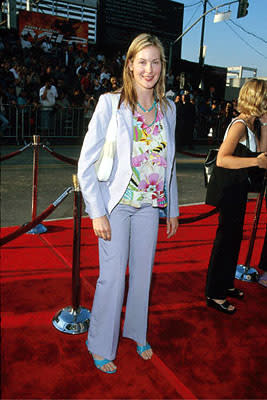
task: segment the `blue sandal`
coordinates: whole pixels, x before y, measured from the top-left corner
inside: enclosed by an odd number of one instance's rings
[[[142,346],[137,345],[137,352],[141,357],[142,359],[147,360],[143,358],[142,353],[147,350],[151,349],[151,346],[147,343],[146,345]]]
[[[90,352],[91,356],[92,355],[93,361],[97,369],[104,373],[111,374],[116,373],[117,369],[115,369],[112,371],[105,371],[102,369],[100,368],[107,364],[111,362],[112,361],[107,359],[99,360],[95,359],[92,354],[88,349],[89,353]],[[86,342],[87,350],[88,348],[88,341],[86,341]]]

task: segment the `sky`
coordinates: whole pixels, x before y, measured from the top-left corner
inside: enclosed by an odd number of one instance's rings
[[[217,11],[211,11],[206,17],[204,36],[204,44],[206,48],[205,64],[223,67],[236,66],[243,66],[257,69],[257,77],[267,77],[267,0],[249,0],[248,15],[242,18],[237,18],[238,2],[228,6],[219,8],[217,12],[225,12],[229,10],[229,6],[232,12],[230,20],[217,23],[213,23],[214,16]],[[182,59],[198,62],[201,36],[202,19],[182,38]],[[177,2],[184,4],[184,16],[183,31],[190,27],[203,13],[203,1],[195,0],[178,0]],[[232,1],[230,0],[208,0],[207,7],[207,11],[214,7]],[[252,72],[245,70],[243,76],[252,77]]]

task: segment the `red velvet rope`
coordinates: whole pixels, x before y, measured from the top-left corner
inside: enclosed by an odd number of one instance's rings
[[[0,157],[0,162],[4,161],[17,155],[22,153],[25,150],[31,146],[32,146],[32,143],[30,143],[28,144],[22,148],[14,152],[8,154],[2,157]]]
[[[199,154],[190,152],[182,151],[178,151],[178,153],[194,157],[199,158],[206,158],[207,156],[207,154]]]
[[[43,149],[50,153],[53,156],[61,161],[77,166],[78,162],[77,160],[67,157],[56,152],[52,150],[48,147],[45,145],[43,145]]]
[[[209,217],[217,213],[218,213],[218,209],[216,208],[213,209],[207,212],[200,214],[196,216],[190,217],[179,218],[179,225],[187,224],[188,223],[192,223]],[[160,224],[165,224],[166,222],[166,218],[160,218]]]
[[[0,239],[0,246],[4,245],[10,241],[15,239],[25,233],[39,224],[51,214],[57,207],[67,196],[72,190],[71,186],[53,203],[48,206],[43,212],[32,221],[23,225],[17,229],[13,232],[7,235]]]
[[[209,217],[217,213],[218,213],[218,209],[216,208],[213,209],[205,213],[203,213],[199,215],[193,217],[189,217],[179,218],[179,225],[182,224],[192,223]]]

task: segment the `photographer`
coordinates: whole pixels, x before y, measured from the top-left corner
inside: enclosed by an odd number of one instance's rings
[[[85,97],[83,105],[84,107],[84,126],[87,132],[89,122],[90,122],[92,116],[96,106],[96,99],[92,95],[87,93],[86,95],[85,93]]]
[[[40,122],[40,128],[43,134],[49,134],[54,128],[54,110],[56,99],[58,96],[57,90],[55,86],[54,87],[53,82],[52,80],[48,80],[43,87],[42,86],[39,92],[39,95],[41,107]]]

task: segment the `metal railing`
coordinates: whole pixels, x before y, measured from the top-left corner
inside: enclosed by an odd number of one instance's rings
[[[29,139],[34,135],[38,134],[43,138],[71,138],[75,139],[82,138],[86,132],[90,118],[84,111],[83,107],[57,107],[52,110],[43,108],[39,105],[28,105],[21,107],[17,105],[10,104],[4,105],[5,111],[4,117],[10,122],[4,133],[4,137],[15,139],[18,144],[23,143]],[[211,119],[204,115],[198,114],[195,125],[193,140],[203,142],[207,141],[217,143],[221,143],[226,127],[225,122],[219,117]]]
[[[83,137],[87,129],[89,120],[82,107],[75,107],[47,109],[34,105],[27,105],[22,107],[17,105],[9,104],[4,106],[5,111],[4,116],[9,122],[8,126],[3,134],[5,138],[15,139],[18,144],[30,139],[33,135],[37,134],[46,138],[78,138]]]

